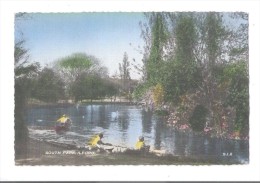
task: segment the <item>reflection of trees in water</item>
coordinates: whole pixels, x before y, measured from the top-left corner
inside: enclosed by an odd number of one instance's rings
[[[176,130],[177,136],[176,134],[175,144],[176,148],[175,153],[178,154],[182,154],[182,155],[187,153],[187,151],[188,137],[185,133],[181,132],[177,132]]]
[[[215,139],[214,142],[215,140],[214,147],[214,152],[219,155],[222,155],[223,151],[223,144],[222,139]]]
[[[149,111],[142,110],[142,132],[145,133],[151,133],[152,127],[152,113],[153,112]]]
[[[106,111],[107,113],[106,106],[104,105],[88,105],[84,108],[85,110],[84,120],[93,127],[99,126],[100,127],[107,129],[109,128],[109,124],[106,119]]]
[[[205,136],[204,141],[204,152],[207,156],[210,152],[210,144],[211,144],[209,140],[210,140],[208,136]]]
[[[107,117],[106,112],[106,106],[104,105],[102,106],[100,106],[99,109],[99,115],[98,126],[103,127],[101,128],[108,129],[109,127],[109,123],[106,119],[106,115]]]
[[[93,105],[88,105],[88,107],[87,105],[85,109],[86,111],[86,121],[91,124],[94,124],[94,110]]]
[[[118,121],[118,125],[121,133],[122,134],[121,139],[124,143],[127,141],[128,137],[127,130],[128,132],[129,124],[129,115],[127,110],[123,110],[119,112],[118,120],[116,121]]]
[[[197,155],[205,155],[205,144],[204,146],[205,140],[203,136],[197,136],[193,138],[194,140],[193,139],[194,147],[194,151],[193,153]]]
[[[170,135],[169,133],[167,140],[169,140],[165,142],[165,144],[168,148],[167,149],[171,150],[172,153],[173,151],[173,154],[176,148],[176,144],[175,143],[176,139],[176,135],[174,130],[171,129],[170,131]]]
[[[161,139],[162,129],[162,124],[163,122],[159,120],[156,120],[155,131],[155,138],[154,145],[155,149],[161,149],[161,141],[162,143]]]
[[[185,147],[185,155],[190,155],[192,150],[193,140],[192,142],[193,138],[193,133],[189,133],[188,136],[187,143]]]
[[[124,111],[121,111],[119,116],[118,117],[118,125],[121,131],[127,131],[129,126],[129,118],[128,111],[126,110],[122,110]]]

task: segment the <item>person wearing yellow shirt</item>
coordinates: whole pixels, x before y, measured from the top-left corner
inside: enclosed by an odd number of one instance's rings
[[[140,136],[135,146],[135,149],[138,150],[148,150],[149,151],[150,146],[146,145],[145,146],[144,137],[142,136]]]
[[[99,145],[100,144],[104,144],[101,139],[103,138],[103,133],[100,133],[92,137],[88,143],[88,145],[92,145],[90,146],[95,147]]]
[[[101,150],[109,152],[113,152],[111,151],[115,148],[111,145],[113,144],[107,143],[103,143],[101,139],[103,138],[103,133],[100,133],[92,137],[88,143],[89,147],[90,145],[89,149],[92,150]]]

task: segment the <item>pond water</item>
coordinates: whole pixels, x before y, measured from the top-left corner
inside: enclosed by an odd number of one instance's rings
[[[63,107],[39,107],[30,109],[27,114],[27,120],[29,127],[30,136],[37,138],[47,139],[59,141],[73,141],[79,144],[85,144],[91,136],[102,131],[104,135],[103,141],[116,145],[133,148],[139,136],[143,135],[145,139],[145,143],[151,146],[152,149],[164,150],[168,153],[176,155],[193,156],[197,156],[222,160],[225,159],[237,161],[241,163],[249,163],[249,142],[242,140],[232,140],[216,138],[211,138],[207,136],[195,134],[191,132],[180,132],[167,125],[164,118],[156,115],[137,106],[122,104],[95,104],[91,105],[86,105]],[[55,122],[62,114],[69,115],[73,122],[71,130],[63,134],[57,134],[53,129]]]

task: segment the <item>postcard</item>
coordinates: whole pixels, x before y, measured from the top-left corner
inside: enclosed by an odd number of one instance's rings
[[[33,170],[40,167],[45,169],[54,168],[59,172],[73,168],[81,172],[85,169],[94,173],[96,168],[110,175],[104,180],[116,180],[112,172],[123,170],[122,176],[133,169],[137,172],[151,168],[151,172],[157,172],[163,180],[175,179],[194,180],[192,175],[189,179],[183,175],[170,174],[168,170],[173,170],[189,172],[195,169],[212,173],[220,166],[226,172],[231,171],[233,167],[244,169],[250,169],[255,160],[251,136],[255,131],[252,124],[252,99],[251,84],[255,81],[252,77],[252,65],[253,59],[251,54],[250,31],[254,30],[256,23],[250,24],[254,14],[246,9],[231,10],[189,9],[172,10],[168,8],[157,10],[144,9],[139,11],[120,10],[89,10],[58,9],[54,11],[15,9],[12,13],[13,31],[13,59],[11,68],[13,72],[13,122],[9,121],[13,127],[13,161],[11,166],[16,170],[26,168]],[[66,174],[62,177],[54,176],[56,180],[66,180],[70,175]],[[95,173],[86,178],[101,180]],[[225,175],[230,179],[236,180],[241,178]],[[207,180],[201,172],[200,180]],[[125,180],[140,180],[137,178],[131,177]],[[215,180],[224,180],[220,176]],[[257,177],[255,172],[250,173]],[[40,180],[46,180],[43,176]]]

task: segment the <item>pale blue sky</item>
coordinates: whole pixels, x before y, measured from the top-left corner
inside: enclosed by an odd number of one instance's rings
[[[145,21],[144,17],[142,13],[30,13],[28,18],[21,20],[15,22],[15,35],[17,39],[22,35],[18,32],[23,32],[23,37],[26,41],[26,46],[30,51],[30,55],[31,61],[35,61],[40,62],[42,66],[50,63],[60,58],[76,52],[83,52],[94,56],[100,59],[101,63],[109,69],[110,75],[114,74],[117,69],[118,71],[118,63],[122,61],[124,52],[127,52],[131,62],[134,57],[137,62],[141,63],[142,55],[135,50],[138,46],[143,47],[143,41],[141,37],[141,29],[139,25],[139,21]],[[131,72],[131,78],[138,78],[138,75]]]

